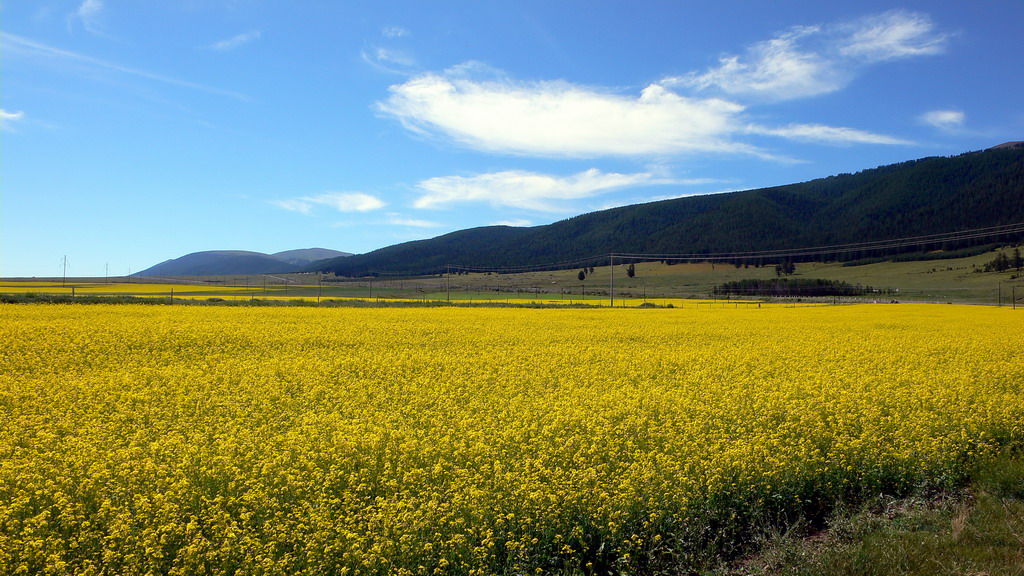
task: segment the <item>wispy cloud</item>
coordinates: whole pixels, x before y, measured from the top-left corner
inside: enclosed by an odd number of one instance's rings
[[[386,206],[385,202],[374,196],[368,194],[356,192],[329,192],[318,195],[306,196],[274,201],[271,203],[286,210],[307,214],[312,213],[315,208],[321,206],[330,208],[340,212],[366,212],[376,210]]]
[[[737,97],[769,101],[776,101],[815,96],[840,90],[850,83],[862,66],[892,60],[939,54],[945,50],[949,35],[941,33],[927,15],[899,10],[895,10],[857,20],[826,25],[797,27],[784,31],[772,39],[754,44],[742,55],[729,55],[721,58],[718,66],[701,73],[695,73],[663,79],[663,83],[669,86],[715,91]]]
[[[87,32],[100,36],[106,36],[106,29],[103,21],[105,8],[103,0],[84,0],[75,11],[68,16],[68,21],[69,27],[72,22],[78,22]]]
[[[919,117],[919,121],[927,125],[946,131],[957,131],[964,127],[966,120],[966,116],[963,111],[955,110],[934,110],[924,113]]]
[[[569,176],[559,176],[519,170],[515,170],[481,174],[470,176],[448,176],[431,178],[420,182],[417,186],[423,193],[414,203],[415,208],[438,208],[458,203],[481,202],[497,207],[515,208],[554,213],[570,210],[563,202],[591,197],[613,190],[627,187],[644,186],[673,183],[675,181],[657,177],[648,172],[630,174],[606,173],[595,168]]]
[[[6,57],[23,56],[46,59],[54,62],[114,71],[119,73],[165,84],[242,100],[248,99],[245,95],[238,93],[159,74],[137,69],[78,53],[57,48],[27,38],[0,31],[0,47]]]
[[[406,76],[409,72],[416,64],[415,58],[403,50],[389,48],[375,47],[364,49],[361,53],[361,57],[363,61],[377,69],[384,72]]]
[[[525,227],[533,226],[533,221],[522,219],[511,219],[509,220],[504,220],[496,221],[489,224],[495,226]]]
[[[403,27],[399,26],[387,26],[382,29],[381,33],[384,37],[391,38],[395,38],[404,37],[410,35],[409,31]]]
[[[767,135],[808,142],[814,142],[832,144],[873,144],[896,145],[908,145],[914,142],[891,136],[873,133],[848,127],[838,127],[816,124],[792,124],[780,127],[769,127],[752,124],[747,126],[747,132],[754,134]]]
[[[239,34],[227,39],[216,42],[210,45],[209,48],[216,51],[230,51],[257,40],[261,37],[261,31],[257,30]]]
[[[664,78],[662,82],[667,86],[691,88],[698,90],[716,89],[731,96],[754,97],[769,100],[781,100],[818,95],[835,91],[843,87],[846,81],[845,74],[822,54],[800,49],[800,40],[819,33],[821,28],[805,27],[789,31],[773,39],[758,43],[749,48],[745,56],[732,55],[721,58],[718,66],[703,73],[693,73],[684,76]]]
[[[416,65],[416,58],[408,51],[395,46],[401,45],[400,39],[411,35],[407,29],[400,26],[387,26],[381,29],[381,36],[387,40],[382,41],[387,45],[381,46],[375,43],[362,50],[360,55],[364,62],[383,72],[407,76],[411,74]]]
[[[20,111],[16,112],[9,112],[3,109],[0,109],[0,130],[10,130],[12,124],[21,120],[24,118],[24,112]]]
[[[920,56],[934,55],[944,53],[949,35],[936,31],[935,25],[927,15],[900,10],[894,10],[880,14],[871,16],[839,28],[849,32],[840,49],[840,54],[847,57],[863,59],[869,62],[876,62]]]

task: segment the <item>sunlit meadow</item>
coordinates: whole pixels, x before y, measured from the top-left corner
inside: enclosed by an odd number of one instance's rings
[[[898,494],[958,485],[973,459],[996,448],[1024,443],[1024,320],[1010,309],[927,305],[866,305],[810,308],[652,309],[291,308],[37,304],[0,307],[0,574],[487,574],[680,572],[741,552],[754,531],[798,522],[819,522],[833,510],[882,492]]]

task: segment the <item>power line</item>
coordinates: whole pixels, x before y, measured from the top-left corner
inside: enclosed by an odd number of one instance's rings
[[[615,252],[572,260],[517,267],[490,267],[450,264],[450,270],[485,273],[504,273],[508,274],[573,268],[586,264],[617,258],[625,260],[660,260],[682,262],[727,261],[836,255],[869,250],[883,250],[974,239],[991,238],[1011,234],[1024,233],[1024,222],[1002,225],[969,229],[952,232],[903,237],[891,239],[786,249],[706,253],[672,253],[668,254]]]
[[[485,272],[511,274],[518,273],[576,268],[584,264],[592,264],[598,261],[603,261],[607,256],[606,254],[570,260],[534,265],[530,265],[510,267],[484,267],[451,264],[451,269],[459,271],[470,272]]]
[[[1024,232],[1024,222],[1005,225],[972,229],[953,232],[874,241],[797,248],[739,252],[672,254],[657,254],[615,253],[617,257],[635,259],[691,261],[730,260],[803,256],[830,255],[869,250],[880,250],[972,239],[992,237]]]
[[[611,252],[566,260],[519,266],[486,266],[474,264],[449,263],[428,269],[396,271],[368,271],[364,276],[398,279],[436,274],[455,273],[477,273],[512,274],[570,269],[580,267],[587,267],[614,259],[625,260],[691,262],[710,262],[767,259],[786,259],[800,257],[841,255],[860,251],[887,250],[932,244],[997,237],[1013,234],[1024,234],[1024,222],[969,229],[951,232],[903,237],[881,240],[781,249],[723,252],[653,253]]]

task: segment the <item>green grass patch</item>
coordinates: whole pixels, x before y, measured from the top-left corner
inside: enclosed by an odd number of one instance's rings
[[[906,499],[879,498],[857,513],[835,517],[826,530],[808,535],[798,525],[787,531],[774,533],[764,539],[762,551],[753,557],[713,572],[718,575],[840,576],[863,575],[991,575],[1024,576],[1024,457],[1020,454],[1007,454],[982,463],[973,471],[971,485],[962,492]]]

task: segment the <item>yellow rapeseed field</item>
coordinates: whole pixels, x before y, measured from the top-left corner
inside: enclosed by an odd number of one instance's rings
[[[123,296],[189,299],[204,299],[211,297],[234,300],[267,299],[297,299],[294,293],[298,290],[312,293],[315,300],[317,285],[271,286],[269,291],[264,287],[256,286],[238,286],[202,283],[184,284],[129,282],[93,282],[13,281],[0,284],[0,294],[14,294],[18,295],[33,294],[43,296]],[[292,296],[287,292],[291,287]]]
[[[964,306],[898,305],[747,309],[350,309],[102,305],[0,305],[0,574],[419,574],[652,573],[697,566],[709,556],[735,554],[753,527],[820,520],[836,506],[878,494],[957,485],[972,459],[999,447],[1024,444],[1024,316],[1012,310]]]

